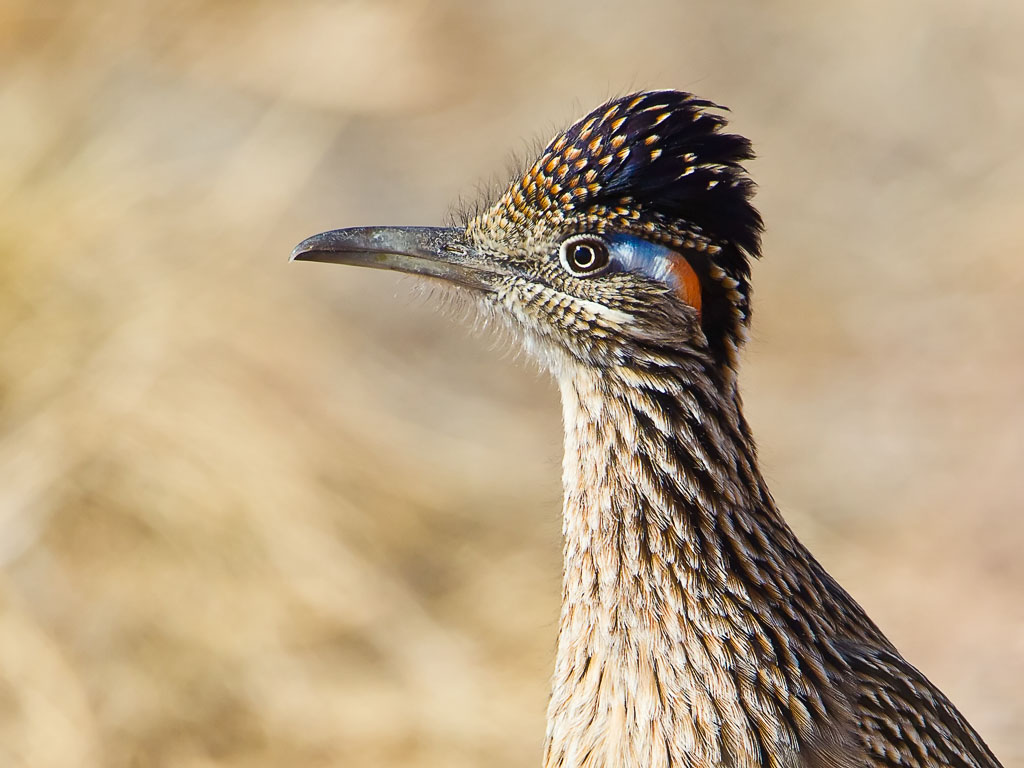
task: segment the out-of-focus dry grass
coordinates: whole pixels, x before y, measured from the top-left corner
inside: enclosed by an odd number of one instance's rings
[[[774,491],[796,529],[909,656],[954,698],[1008,765],[1024,765],[1024,397],[1024,190],[1024,7],[1016,0],[823,3],[561,2],[51,2],[3,0],[0,24],[0,766],[529,766],[538,762],[558,599],[560,410],[547,380],[408,297],[408,279],[285,261],[292,244],[320,228],[365,223],[434,223],[480,179],[502,177],[509,157],[607,96],[634,87],[684,87],[733,106],[735,127],[756,141],[767,256],[756,272],[757,310],[743,387]]]

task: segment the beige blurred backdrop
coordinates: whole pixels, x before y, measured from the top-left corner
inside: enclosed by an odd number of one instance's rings
[[[534,766],[539,763],[559,593],[560,413],[555,388],[529,364],[418,300],[412,278],[286,260],[294,243],[323,228],[376,223],[438,224],[565,123],[610,96],[649,86],[689,89],[733,108],[733,127],[755,141],[766,256],[756,268],[755,326],[741,381],[768,477],[791,524],[913,662],[948,692],[1008,766],[1024,766],[1024,221],[1024,5],[1018,0],[639,2],[392,0],[373,2],[60,2],[1,0],[0,26],[0,767]]]

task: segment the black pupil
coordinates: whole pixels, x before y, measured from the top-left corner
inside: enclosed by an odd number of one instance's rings
[[[573,264],[577,269],[584,270],[591,269],[597,264],[598,258],[596,250],[592,245],[586,244],[576,244],[573,248],[572,258]]]

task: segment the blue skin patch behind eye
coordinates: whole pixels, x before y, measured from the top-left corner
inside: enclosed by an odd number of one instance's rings
[[[672,259],[676,256],[676,252],[665,246],[653,243],[637,236],[621,234],[604,236],[604,240],[608,243],[610,260],[614,270],[633,272],[661,282],[675,289],[679,289],[679,282],[672,270]]]

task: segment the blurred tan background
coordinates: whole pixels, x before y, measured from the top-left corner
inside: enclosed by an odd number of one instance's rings
[[[554,387],[529,365],[429,308],[406,277],[286,261],[292,245],[317,230],[366,223],[442,223],[453,203],[506,174],[510,160],[607,97],[641,87],[682,87],[733,107],[733,128],[752,137],[761,158],[751,165],[768,228],[765,259],[757,266],[755,328],[743,376],[748,410],[777,499],[798,532],[905,652],[957,702],[1008,766],[1024,766],[1024,183],[1024,5],[1017,0],[637,2],[395,0],[374,2],[54,2],[1,0],[0,22],[0,767],[537,766],[559,594],[560,412]]]

